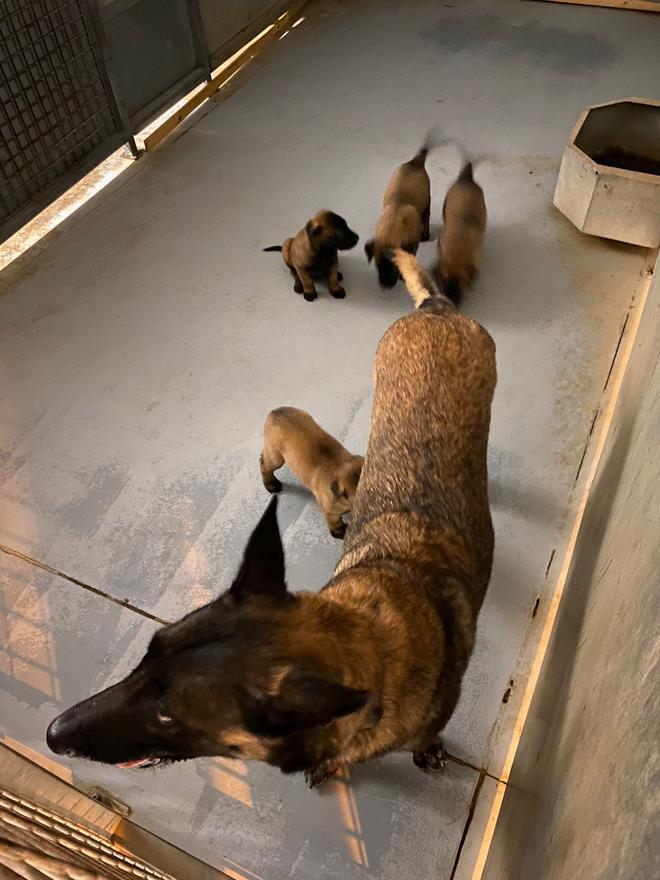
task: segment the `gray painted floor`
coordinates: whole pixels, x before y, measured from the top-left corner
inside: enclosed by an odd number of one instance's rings
[[[550,205],[558,163],[567,136],[583,106],[612,98],[653,92],[655,21],[641,14],[509,1],[448,4],[369,0],[315,5],[311,18],[290,33],[227,101],[217,104],[175,142],[141,161],[134,174],[35,258],[0,298],[1,415],[6,448],[0,466],[0,542],[152,614],[172,620],[230,585],[246,538],[267,501],[258,473],[261,423],[270,407],[287,403],[303,406],[356,452],[366,446],[370,408],[370,374],[375,346],[386,326],[410,307],[403,289],[381,293],[359,247],[343,258],[347,300],[306,303],[296,296],[278,256],[259,249],[280,241],[323,205],[342,213],[365,241],[374,225],[385,183],[395,165],[411,156],[429,125],[439,123],[473,151],[491,157],[477,169],[489,204],[490,226],[481,280],[464,305],[497,340],[499,376],[493,420],[490,462],[497,543],[495,568],[460,706],[446,731],[449,748],[475,766],[497,771],[488,744],[549,558],[563,524],[584,441],[643,258],[640,250],[580,236]],[[141,774],[70,763],[77,784],[101,782],[134,807],[136,821],[212,864],[267,878],[450,877],[477,772],[454,763],[445,778],[429,779],[406,758],[389,757],[318,794],[266,767],[202,762]],[[0,732],[43,752],[45,725],[59,710],[122,675],[138,658],[154,626],[150,620],[24,562],[3,557],[6,647],[0,654]],[[309,497],[289,481],[280,507],[291,587],[317,589],[327,580],[340,552]],[[431,156],[434,224],[459,159],[449,150]],[[430,263],[434,244],[419,252]]]

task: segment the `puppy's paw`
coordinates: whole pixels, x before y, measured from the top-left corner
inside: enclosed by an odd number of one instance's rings
[[[269,493],[274,494],[279,493],[283,487],[281,481],[274,476],[273,479],[267,483],[264,484],[266,489]]]
[[[335,761],[330,760],[322,762],[316,766],[305,771],[304,775],[306,784],[312,789],[321,785],[338,772],[339,764]]]
[[[422,750],[413,752],[413,760],[416,766],[423,770],[430,771],[439,771],[444,772],[447,764],[447,756],[440,739],[438,739],[430,744]]]
[[[299,294],[303,293],[303,286],[301,282],[297,280],[294,284],[294,288],[293,288],[295,293]]]
[[[312,292],[305,292],[304,291],[303,296],[306,301],[311,302],[317,299],[318,294],[314,291]]]
[[[335,290],[330,291],[332,296],[336,299],[343,299],[346,295],[346,290],[342,287],[340,287]]]
[[[340,540],[344,538],[346,533],[347,528],[346,523],[342,522],[339,526],[337,526],[330,530],[331,536],[335,538]]]

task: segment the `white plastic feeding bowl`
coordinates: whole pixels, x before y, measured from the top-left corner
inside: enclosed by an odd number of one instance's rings
[[[637,98],[630,98],[621,101],[590,107],[582,113],[564,150],[553,203],[583,232],[624,242],[654,248],[660,246],[660,102]]]

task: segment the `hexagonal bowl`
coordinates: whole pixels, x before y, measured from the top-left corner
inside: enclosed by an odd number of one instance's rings
[[[637,98],[628,99],[589,107],[581,115],[564,150],[554,197],[554,204],[579,229],[585,233],[652,248],[660,247],[660,101]]]

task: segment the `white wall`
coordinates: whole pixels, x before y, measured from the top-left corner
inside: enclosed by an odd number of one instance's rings
[[[660,703],[657,637],[660,614],[660,366],[660,270],[656,272],[590,501],[554,633],[516,759],[484,875],[487,880],[541,880],[645,878],[660,877],[660,853],[657,835]]]

